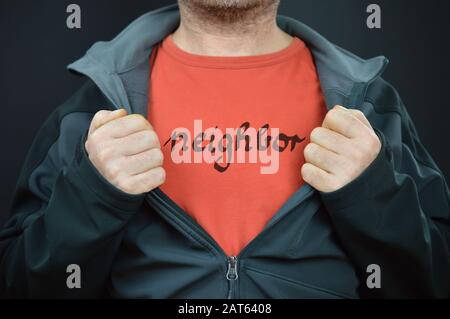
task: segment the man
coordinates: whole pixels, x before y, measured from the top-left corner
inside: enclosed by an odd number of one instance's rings
[[[387,63],[383,56],[365,61],[334,45],[304,25],[290,18],[277,16],[278,0],[180,0],[178,5],[151,12],[138,19],[111,42],[95,44],[84,57],[68,68],[87,77],[86,85],[52,114],[37,136],[22,171],[12,207],[13,217],[0,235],[0,294],[10,297],[230,298],[450,297],[449,191],[443,176],[418,139],[417,133],[396,91],[380,77]],[[70,290],[68,266],[79,265],[80,286]]]

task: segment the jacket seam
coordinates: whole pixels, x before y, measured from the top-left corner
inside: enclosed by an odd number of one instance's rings
[[[184,229],[183,225],[181,225],[178,221],[174,220],[174,223],[179,227],[179,231],[180,230],[187,235],[190,239],[206,248],[213,256],[217,256],[217,254],[207,245],[201,240],[197,238],[196,237],[194,232],[192,232],[189,230]]]
[[[339,94],[345,98],[348,98],[349,94],[340,89],[341,88],[335,87],[330,87],[326,88],[323,88],[324,93],[325,92],[329,91],[327,92],[334,92]]]
[[[214,256],[215,257],[219,257],[219,256],[209,245],[204,243],[203,240],[199,239],[195,233],[196,232],[191,231],[186,227],[181,223],[183,222],[178,221],[177,218],[170,218],[171,221],[175,224],[179,231],[180,231],[193,241],[199,244],[208,250],[208,252]]]
[[[275,274],[262,270],[257,269],[250,266],[244,266],[245,269],[261,274],[269,276],[285,281],[289,282],[296,285],[302,286],[302,287],[322,292],[331,295],[342,298],[351,299],[355,299],[354,297],[341,293],[337,292],[324,288],[318,287],[314,285],[302,282],[302,281],[291,279],[281,275]]]
[[[136,69],[136,68],[147,60],[147,58],[143,58],[145,59],[141,59],[134,63],[132,66],[128,67],[121,71],[116,71],[115,73],[120,76],[121,75],[131,72]],[[159,44],[157,43],[156,42],[154,46],[145,48],[147,50],[153,51],[152,50]],[[151,52],[150,53],[151,55]]]

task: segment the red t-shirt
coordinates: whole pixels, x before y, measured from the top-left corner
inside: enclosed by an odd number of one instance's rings
[[[161,190],[190,215],[210,234],[229,256],[235,256],[262,231],[267,223],[282,206],[303,184],[300,171],[304,160],[303,151],[311,131],[322,123],[326,111],[325,104],[312,55],[304,42],[295,37],[290,46],[275,53],[245,57],[217,57],[193,55],[178,48],[171,37],[167,37],[159,47],[153,63],[149,89],[149,119],[160,139],[165,157],[166,181]]]

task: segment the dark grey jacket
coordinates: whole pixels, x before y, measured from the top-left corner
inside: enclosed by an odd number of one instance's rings
[[[87,82],[77,93],[55,111],[42,127],[30,151],[18,183],[11,211],[12,217],[0,234],[0,295],[10,297],[83,297],[196,298],[321,298],[398,297],[450,297],[450,227],[449,190],[442,174],[423,146],[400,98],[394,89],[380,77],[387,64],[385,57],[364,60],[334,45],[300,22],[280,15],[278,22],[285,31],[304,40],[312,51],[328,107],[338,104],[363,111],[381,138],[383,146],[379,156],[361,176],[338,192],[323,194],[305,185],[288,200],[258,237],[250,243],[236,259],[227,257],[209,235],[159,189],[140,196],[127,195],[110,185],[96,170],[87,158],[83,145],[85,133],[94,114],[99,110],[125,107],[128,111],[146,115],[149,71],[149,57],[153,47],[177,28],[179,21],[178,7],[171,6],[147,14],[138,19],[112,41],[95,44],[83,58],[69,66],[70,70],[86,76]],[[82,289],[68,289],[66,267],[78,263],[82,271]],[[367,267],[372,264],[381,266],[381,289],[371,289],[366,287]]]

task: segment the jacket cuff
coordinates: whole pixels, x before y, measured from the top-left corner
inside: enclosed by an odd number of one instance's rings
[[[379,187],[389,187],[389,182],[392,178],[393,166],[392,161],[393,155],[390,147],[384,136],[380,131],[376,130],[376,132],[382,144],[381,150],[376,158],[362,174],[354,180],[342,188],[333,192],[326,193],[322,192],[320,194],[323,202],[328,211],[334,211],[349,207],[364,200],[372,198],[375,192],[381,188]]]
[[[125,193],[113,185],[102,176],[91,162],[84,146],[85,145],[86,135],[84,135],[77,147],[75,159],[75,165],[74,169],[89,190],[90,189],[102,201],[122,211],[132,213],[136,212],[143,203],[146,194],[138,195],[133,195]]]

